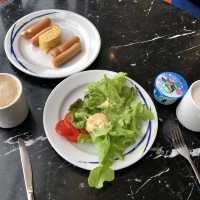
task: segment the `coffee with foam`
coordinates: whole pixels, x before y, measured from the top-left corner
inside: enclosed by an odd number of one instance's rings
[[[12,76],[4,75],[6,74],[1,74],[0,77],[0,108],[2,108],[8,106],[14,102],[18,96],[20,91],[20,87],[18,82]]]
[[[198,106],[200,107],[200,84],[195,85],[192,89],[192,95],[193,99]]]

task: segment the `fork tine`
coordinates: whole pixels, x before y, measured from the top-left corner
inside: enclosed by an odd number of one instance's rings
[[[178,147],[183,147],[183,145],[180,135],[180,133],[176,127],[174,130],[174,136]]]
[[[175,128],[171,129],[170,134],[171,134],[171,138],[174,146],[179,154],[184,157],[184,158],[188,160],[188,161],[192,167],[192,169],[193,169],[199,183],[200,185],[200,176],[190,156],[190,153],[188,148],[184,140],[184,138],[182,134],[181,130],[179,126],[178,126]]]
[[[175,143],[173,131],[172,129],[170,133],[172,141],[174,143]]]
[[[171,136],[173,144],[175,147],[176,148],[180,147],[179,146],[179,143],[177,138],[175,130],[173,129],[171,132]]]
[[[179,126],[177,126],[177,130],[180,137],[180,141],[181,140],[183,145],[186,145],[185,141]]]
[[[185,146],[185,144],[182,134],[180,130],[181,129],[177,127],[176,130],[176,135],[178,139],[180,146],[183,147]]]
[[[177,147],[180,147],[181,145],[179,138],[177,134],[177,132],[175,128],[173,131],[175,140]]]
[[[174,128],[171,132],[171,135],[172,141],[174,144],[175,146],[177,142],[176,141],[176,140],[174,132]]]

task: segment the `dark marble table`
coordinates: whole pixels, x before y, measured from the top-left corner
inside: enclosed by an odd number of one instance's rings
[[[99,30],[102,40],[102,49],[97,59],[88,69],[103,69],[127,72],[129,76],[139,83],[152,95],[153,82],[157,74],[163,71],[170,70],[182,74],[187,80],[189,84],[200,78],[200,21],[186,13],[156,0],[39,0],[7,0],[0,8],[0,72],[8,72],[14,74],[20,78],[23,84],[31,112],[23,124],[13,129],[0,129],[0,200],[26,200],[26,196],[17,142],[19,136],[25,138],[32,162],[34,174],[34,184],[36,200],[85,200],[104,199],[127,200],[131,199],[140,200],[200,200],[200,188],[189,165],[171,146],[166,139],[169,128],[166,121],[171,114],[175,112],[176,104],[172,106],[160,106],[155,101],[159,117],[159,127],[157,139],[149,153],[141,160],[132,166],[116,173],[116,178],[112,183],[108,184],[101,190],[90,189],[87,184],[88,172],[74,167],[57,155],[50,145],[45,135],[42,122],[43,107],[50,92],[61,80],[45,80],[31,77],[15,69],[9,62],[4,52],[3,43],[6,32],[15,21],[28,13],[42,9],[53,8],[70,10],[83,15],[92,21]],[[184,130],[187,143],[192,149],[191,153],[198,167],[200,152],[200,135]]]

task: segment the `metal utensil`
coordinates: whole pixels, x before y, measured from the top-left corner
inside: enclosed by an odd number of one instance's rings
[[[171,131],[171,136],[173,144],[176,149],[178,153],[186,159],[187,159],[191,166],[194,172],[199,183],[200,185],[200,177],[196,167],[193,162],[190,156],[190,151],[189,153],[188,147],[187,147],[183,137],[180,129],[179,126],[174,127]]]
[[[18,139],[20,155],[21,159],[22,166],[24,178],[26,188],[27,196],[28,200],[34,200],[33,188],[32,181],[32,172],[31,163],[29,157],[24,141],[22,139]]]

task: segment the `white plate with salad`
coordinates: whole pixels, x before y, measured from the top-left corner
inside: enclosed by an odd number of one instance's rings
[[[55,87],[49,96],[45,105],[43,117],[44,128],[49,142],[59,155],[72,164],[83,169],[91,170],[88,180],[89,186],[102,189],[104,181],[112,181],[114,178],[114,170],[118,170],[129,166],[141,159],[150,149],[157,135],[158,122],[157,113],[153,102],[148,94],[138,83],[127,77],[125,73],[119,73],[103,70],[93,70],[77,73],[67,78]]]

